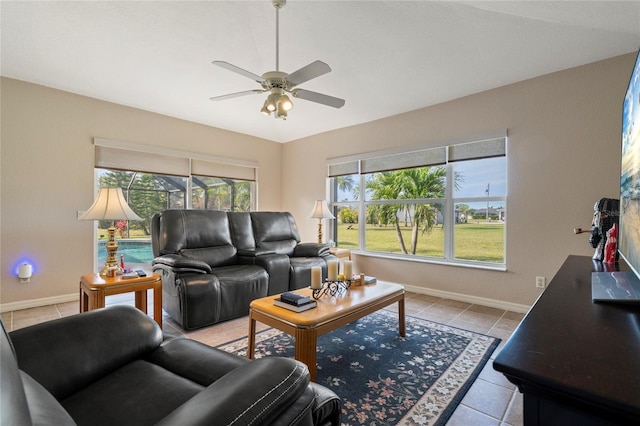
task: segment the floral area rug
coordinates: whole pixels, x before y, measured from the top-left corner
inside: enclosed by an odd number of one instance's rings
[[[343,400],[342,425],[444,425],[484,366],[499,343],[499,339],[413,317],[406,316],[406,337],[399,336],[397,313],[380,311],[317,338],[317,382],[333,390]],[[271,328],[259,333],[256,337],[256,358],[267,356],[294,357],[294,338],[278,330]],[[218,347],[226,351],[246,356],[247,342],[246,337]]]

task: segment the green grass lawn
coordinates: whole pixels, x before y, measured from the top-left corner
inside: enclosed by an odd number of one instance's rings
[[[504,223],[485,223],[455,224],[454,235],[455,258],[460,259],[499,263],[504,263]],[[370,225],[366,226],[366,235],[365,250],[401,254],[398,236],[395,227],[390,225],[381,227]],[[438,257],[442,258],[444,254],[444,231],[441,226],[435,226],[428,234],[419,232],[416,252],[417,256]],[[340,224],[338,232],[338,246],[345,248],[358,249],[358,224]],[[411,237],[411,227],[400,227],[407,251],[410,251]]]

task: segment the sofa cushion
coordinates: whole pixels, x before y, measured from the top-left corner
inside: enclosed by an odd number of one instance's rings
[[[191,380],[203,386],[209,385],[231,371],[249,362],[249,359],[235,355],[190,339],[180,337],[165,341],[160,347],[149,356],[148,360],[174,373]],[[188,358],[189,362],[185,362]]]
[[[178,253],[194,259],[202,260],[213,266],[226,265],[236,263],[235,258],[237,251],[232,241],[227,213],[222,211],[200,210],[165,210],[160,216],[158,223],[157,247],[153,248],[161,254],[169,254]]]
[[[229,212],[227,214],[229,219],[232,239],[238,251],[253,251],[256,245],[253,232],[250,213],[246,212]]]
[[[219,321],[223,321],[229,319],[248,314],[250,302],[255,299],[267,296],[269,276],[265,270],[259,266],[249,265],[236,265],[213,269],[213,274],[218,278],[220,285]]]
[[[293,217],[289,212],[251,212],[252,223],[256,246],[262,248],[270,249],[279,254],[292,255],[295,247],[300,241],[300,235],[297,226]]]
[[[95,382],[61,402],[77,424],[90,426],[111,425],[126,426],[153,425],[204,389],[204,387],[147,361],[137,360],[128,364]]]

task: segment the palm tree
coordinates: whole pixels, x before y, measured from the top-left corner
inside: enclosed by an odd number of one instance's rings
[[[395,200],[400,198],[400,194],[399,187],[397,183],[398,171],[375,173],[372,178],[367,180],[366,187],[370,192],[372,200]],[[399,243],[402,254],[407,254],[405,243],[402,235],[397,212],[403,207],[401,204],[383,204],[381,205],[373,205],[369,207],[369,218],[375,214],[379,223],[383,224],[394,223]]]
[[[335,178],[336,186],[339,191],[345,192],[352,191],[353,195],[354,195],[355,199],[358,199],[358,186],[355,184],[353,175],[347,175],[343,176],[339,176]]]
[[[446,169],[442,166],[437,167],[423,167],[384,172],[374,174],[372,178],[367,181],[367,188],[370,192],[372,200],[412,200],[445,198],[445,185]],[[437,213],[440,206],[421,203],[408,204],[379,205],[373,206],[382,220],[395,225],[400,247],[403,254],[408,254],[400,225],[399,214],[402,210],[408,216],[406,221],[412,225],[410,254],[416,254],[419,233],[429,232],[437,222]],[[461,176],[456,176],[456,180],[461,179]]]
[[[397,171],[401,198],[406,199],[424,199],[443,198],[445,195],[445,183],[446,169],[443,167],[422,167],[418,168],[401,170]],[[413,217],[411,245],[411,255],[416,253],[419,232],[425,233],[430,231],[437,222],[437,207],[429,204],[411,204],[408,210],[413,210]]]

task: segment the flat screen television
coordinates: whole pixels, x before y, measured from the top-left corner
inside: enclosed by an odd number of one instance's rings
[[[628,265],[633,272],[592,272],[592,298],[594,302],[617,302],[640,303],[640,52],[639,50],[634,66],[623,103],[622,113],[621,162],[620,185],[620,206],[617,245],[619,255]]]
[[[620,210],[618,240],[618,251],[620,255],[632,269],[637,277],[640,277],[640,51],[637,56],[623,103],[622,120],[622,149],[620,187]]]

